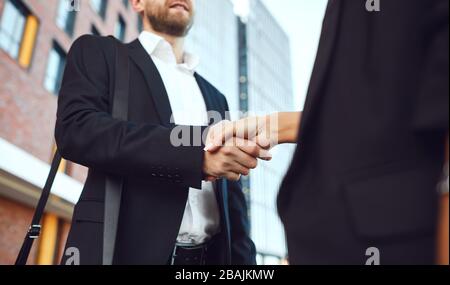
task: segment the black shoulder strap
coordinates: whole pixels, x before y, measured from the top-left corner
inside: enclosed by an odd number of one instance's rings
[[[34,240],[38,238],[40,234],[41,227],[40,222],[44,212],[48,199],[50,195],[51,188],[57,173],[61,159],[60,153],[56,150],[51,166],[50,172],[48,176],[47,180],[43,189],[34,214],[32,220],[31,224],[25,238],[20,251],[16,260],[15,265],[26,265],[27,260]]]
[[[108,265],[112,264],[114,253],[118,221],[123,183],[123,179],[111,176],[106,178],[105,191],[105,205],[104,228],[103,255],[103,264]],[[116,44],[115,73],[115,87],[113,97],[113,102],[112,115],[114,118],[128,120],[128,98],[129,76],[129,70],[128,51],[126,46],[115,39]],[[42,192],[32,219],[31,225],[26,235],[20,251],[16,260],[15,265],[26,265],[27,260],[34,240],[39,237],[41,228],[40,222],[50,195],[51,189],[59,167],[62,158],[58,150],[57,150],[52,161],[50,172]]]
[[[102,265],[112,265],[113,263],[114,253],[116,241],[119,216],[121,200],[123,184],[123,178],[115,176],[107,176],[105,183],[104,223],[103,244],[103,252]],[[112,116],[117,119],[126,120],[128,119],[128,101],[129,79],[129,63],[127,47],[119,42],[117,41],[115,71],[115,82],[114,97],[112,109]]]

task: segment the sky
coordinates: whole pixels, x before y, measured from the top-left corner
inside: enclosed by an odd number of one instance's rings
[[[281,26],[289,36],[291,46],[295,107],[298,110],[302,110],[304,103],[315,58],[319,41],[322,23],[328,0],[258,0],[263,2],[277,20]],[[232,0],[235,4],[237,13],[247,13],[246,0]]]

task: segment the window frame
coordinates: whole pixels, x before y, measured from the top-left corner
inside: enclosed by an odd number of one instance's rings
[[[71,38],[73,38],[75,31],[76,24],[77,20],[77,11],[73,10],[73,11],[66,10],[68,16],[67,16],[66,20],[63,25],[65,27],[61,27],[59,22],[61,5],[62,6],[66,6],[68,4],[63,1],[62,0],[56,10],[55,21],[56,26],[63,31],[67,35]],[[68,19],[72,19],[71,20],[69,24],[69,30],[68,27]]]
[[[55,39],[54,41],[53,39],[51,48],[49,51],[48,58],[45,71],[44,76],[43,86],[46,91],[56,96],[60,95],[58,93],[60,89],[63,77],[65,65],[66,65],[67,57],[67,53],[62,47]],[[62,58],[62,61],[60,61],[57,68],[58,68],[56,75],[56,78],[51,78],[54,79],[54,80],[52,88],[54,90],[49,90],[48,86],[47,85],[47,81],[49,77],[49,70],[50,66],[51,54],[55,50],[60,59]]]
[[[30,70],[32,66],[37,43],[37,39],[40,31],[41,24],[39,19],[23,1],[19,0],[5,0],[1,11],[0,22],[0,33],[10,37],[11,35],[6,35],[7,33],[2,28],[2,22],[5,15],[5,8],[8,3],[12,5],[20,14],[23,18],[23,26],[21,30],[20,39],[16,52],[17,54],[15,55],[8,50],[2,47],[0,49],[8,56],[12,59],[22,68],[28,71]]]

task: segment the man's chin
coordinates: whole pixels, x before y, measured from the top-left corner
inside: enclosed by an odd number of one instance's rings
[[[184,21],[189,21],[191,16],[190,12],[189,12],[185,10],[172,8],[172,9],[169,10],[169,14],[171,18],[181,19]]]
[[[184,19],[176,18],[168,21],[172,27],[177,27],[181,30],[186,30],[189,25],[189,18]]]

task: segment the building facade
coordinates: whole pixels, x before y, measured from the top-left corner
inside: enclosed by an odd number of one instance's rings
[[[257,0],[250,0],[249,5],[249,13],[245,23],[240,24],[240,36],[241,46],[244,50],[240,52],[241,92],[240,96],[242,109],[257,114],[269,114],[282,111],[294,111],[294,105],[291,60],[289,38],[261,1]],[[249,185],[250,190],[248,194],[250,203],[250,209],[252,237],[256,244],[258,252],[258,264],[281,264],[287,255],[284,230],[278,215],[276,205],[276,199],[280,185],[290,163],[295,146],[289,145],[277,146],[272,150],[273,160],[269,162],[260,162],[258,168],[251,173]]]
[[[0,264],[13,264],[19,250],[33,213],[42,186],[48,174],[49,164],[55,148],[53,136],[57,102],[57,96],[68,50],[75,39],[84,34],[92,34],[113,35],[126,41],[134,38],[138,35],[139,23],[137,14],[132,11],[128,1],[110,0],[85,0],[77,1],[55,0],[38,1],[32,0],[0,0]],[[87,173],[86,168],[67,162],[63,162],[56,180],[43,222],[43,229],[41,237],[34,245],[29,262],[33,264],[51,264],[58,263],[67,234],[73,205],[77,200]]]
[[[230,109],[233,113],[234,118],[238,118],[236,113],[239,109],[238,84],[238,56],[237,17],[234,12],[233,4],[228,0],[196,0],[196,12],[195,23],[186,40],[186,49],[200,57],[200,65],[197,72],[209,81],[221,92],[227,97]]]

